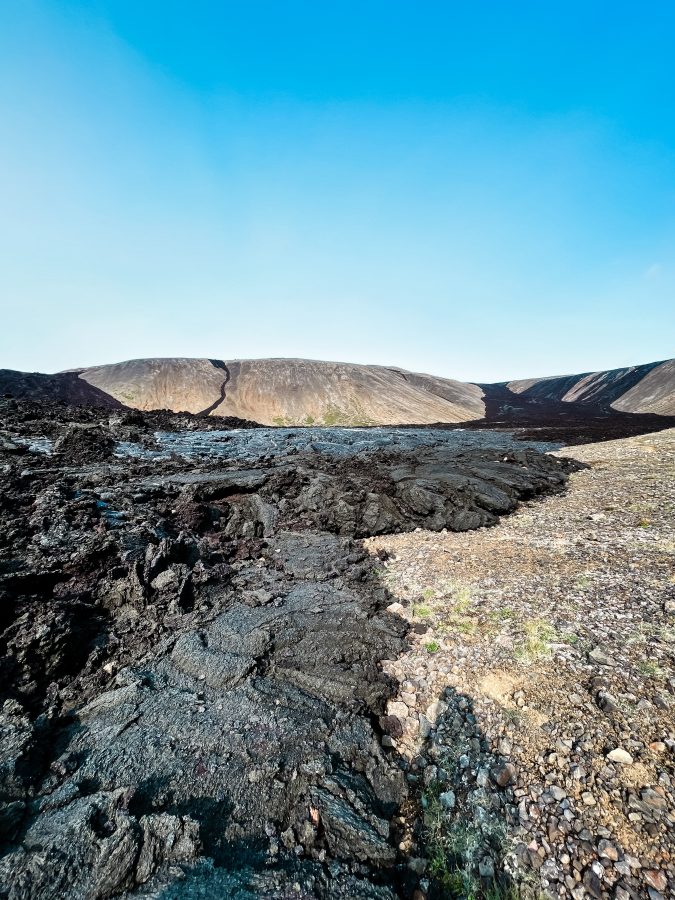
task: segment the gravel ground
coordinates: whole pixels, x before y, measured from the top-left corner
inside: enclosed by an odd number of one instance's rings
[[[413,624],[412,650],[384,667],[402,686],[381,722],[385,745],[397,754],[419,801],[399,821],[402,847],[420,878],[417,900],[425,896],[474,895],[496,875],[505,896],[627,898],[675,897],[675,428],[660,433],[557,451],[589,466],[571,477],[568,493],[529,502],[496,527],[467,533],[414,533],[368,539],[367,548],[382,558],[381,577],[396,599],[392,609]]]

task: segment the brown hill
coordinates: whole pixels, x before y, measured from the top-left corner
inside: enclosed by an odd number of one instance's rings
[[[583,374],[511,381],[505,385],[511,392],[533,400],[579,403],[599,407],[606,410],[611,408],[625,412],[675,415],[675,359],[641,365]]]
[[[251,419],[268,425],[307,424],[342,425],[420,424],[474,420],[484,417],[482,390],[476,385],[383,367],[296,359],[270,359],[229,361],[173,358],[136,360],[84,369],[79,377],[123,403],[141,409],[166,408],[196,413],[205,412]]]

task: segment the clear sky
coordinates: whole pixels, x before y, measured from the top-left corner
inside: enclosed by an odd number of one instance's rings
[[[675,7],[670,1],[520,0],[306,0],[0,0],[0,367],[48,371],[144,356],[264,357],[295,356],[386,364],[479,381],[607,368],[675,356]]]

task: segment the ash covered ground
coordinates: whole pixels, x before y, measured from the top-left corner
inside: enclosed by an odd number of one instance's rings
[[[275,432],[235,420],[50,405],[8,399],[0,402],[0,842],[0,897],[19,898],[218,897],[392,898],[413,896],[420,880],[400,856],[396,819],[407,800],[406,763],[381,739],[393,729],[385,708],[399,687],[381,666],[406,652],[408,622],[387,609],[392,600],[360,539],[416,529],[464,531],[494,524],[523,498],[562,490],[575,464],[500,435],[383,429]]]

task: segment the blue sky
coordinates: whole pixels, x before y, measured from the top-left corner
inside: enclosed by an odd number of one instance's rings
[[[0,13],[0,367],[48,371],[142,356],[297,356],[385,364],[480,381],[590,370],[675,356],[675,7],[666,2],[424,2],[133,0],[1,0]]]

